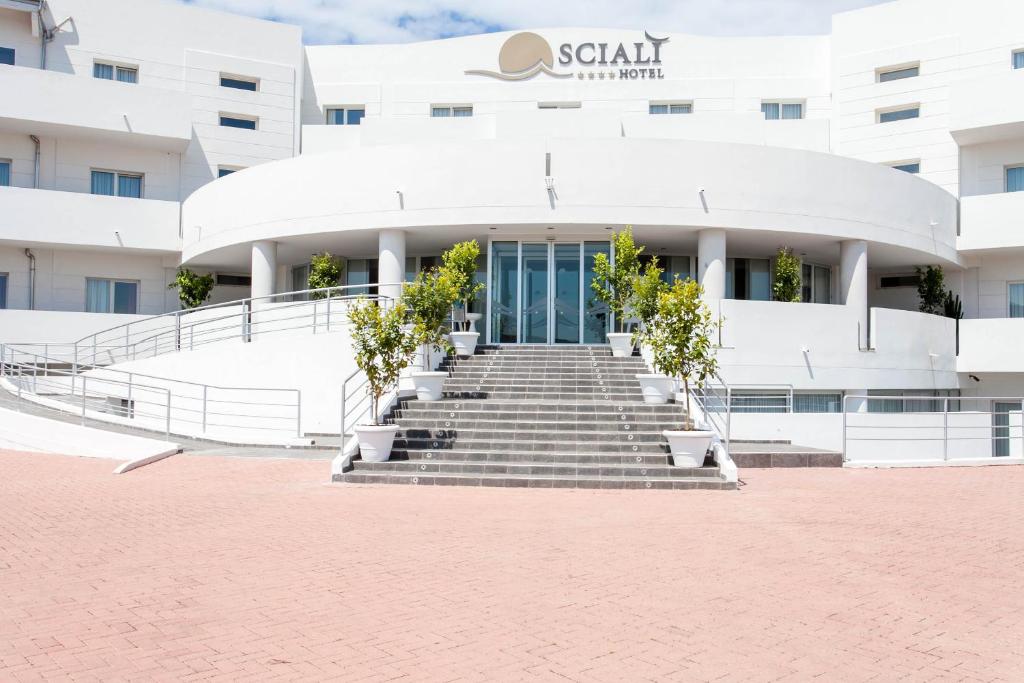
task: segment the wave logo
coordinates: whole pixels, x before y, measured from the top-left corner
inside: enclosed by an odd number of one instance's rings
[[[464,74],[485,76],[506,81],[518,81],[530,79],[541,73],[557,78],[571,78],[573,73],[559,73],[553,70],[555,62],[553,50],[544,38],[534,32],[520,32],[509,37],[500,50],[498,63],[500,72],[485,70],[467,70]]]

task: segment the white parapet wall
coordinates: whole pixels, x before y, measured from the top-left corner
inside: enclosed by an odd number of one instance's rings
[[[858,347],[857,315],[846,306],[734,300],[721,300],[720,312],[724,320],[721,336],[722,347],[719,356],[723,376],[730,385],[788,385],[797,390],[842,390],[859,387],[878,389],[957,389],[954,321],[938,316],[891,309],[872,309],[871,349]]]

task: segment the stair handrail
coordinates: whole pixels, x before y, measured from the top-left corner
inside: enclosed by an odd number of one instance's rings
[[[724,409],[724,419],[719,411],[715,410],[708,399],[708,381],[700,388],[695,386],[690,389],[691,398],[696,401],[700,407],[707,425],[716,433],[718,440],[712,444],[712,449],[720,471],[725,480],[731,482],[738,482],[738,469],[731,455],[731,422],[732,388],[716,371],[713,377],[724,390],[725,398],[723,405]]]
[[[137,403],[153,403],[140,398],[145,392],[166,394],[166,403],[160,402],[161,411],[166,404],[165,423],[161,432],[192,437],[206,434],[209,427],[242,428],[238,425],[213,423],[213,419],[228,416],[245,420],[284,421],[287,427],[249,426],[244,428],[289,433],[300,439],[302,434],[301,390],[293,388],[235,387],[199,383],[98,366],[86,369],[81,366],[73,371],[60,369],[50,364],[27,363],[8,358],[9,345],[0,344],[0,382],[7,381],[14,386],[19,400],[23,400],[25,393],[35,396],[35,402],[65,412],[58,404],[70,404],[73,400],[78,412],[77,396],[81,394],[81,408],[82,424],[86,419],[88,396],[124,401],[125,415],[145,415],[135,407]],[[229,401],[210,396],[211,390],[223,392],[234,391],[249,397],[254,393],[285,395],[283,399],[260,401]],[[245,413],[229,414],[217,412],[216,404],[256,406],[257,414]],[[195,388],[194,396],[172,390],[179,384]],[[284,415],[267,415],[265,409],[284,409]],[[179,429],[172,427],[172,402],[176,398],[174,422]],[[181,425],[201,426],[201,430],[180,429]],[[53,376],[68,380],[67,385],[53,382]],[[38,392],[41,376],[44,390],[51,389],[47,394]],[[31,376],[31,389],[27,388],[24,377]],[[117,390],[101,390],[98,386],[113,387]],[[95,369],[103,374],[83,374]],[[105,422],[102,418],[93,416],[94,421]],[[112,417],[124,417],[114,412]],[[52,398],[44,400],[46,396],[63,398]],[[138,382],[140,378],[150,382]]]

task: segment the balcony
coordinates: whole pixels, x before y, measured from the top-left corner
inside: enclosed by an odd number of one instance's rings
[[[5,67],[0,70],[0,92],[16,95],[0,98],[0,130],[53,137],[88,139],[130,144],[171,152],[182,152],[192,139],[190,101],[186,93],[57,72],[19,67]]]
[[[960,146],[1024,137],[1024,70],[1015,70],[989,77],[955,82],[950,88],[950,133]]]
[[[180,204],[176,202],[112,197],[87,194],[0,186],[0,216],[4,217],[0,231],[0,243],[12,242],[25,247],[37,246],[104,247],[117,249],[174,252],[180,251],[179,228]]]
[[[1024,246],[1024,228],[1021,223],[1021,217],[1024,213],[1024,191],[965,197],[961,200],[961,233],[957,242],[958,250],[965,251]]]

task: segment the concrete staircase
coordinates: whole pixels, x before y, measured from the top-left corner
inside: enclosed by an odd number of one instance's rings
[[[710,460],[701,468],[685,469],[672,466],[662,431],[680,423],[684,414],[680,405],[645,405],[635,375],[646,371],[640,358],[613,358],[607,346],[522,346],[480,347],[473,358],[447,362],[446,398],[437,402],[405,401],[397,411],[394,420],[401,427],[390,461],[372,464],[355,459],[351,470],[337,477],[344,482],[554,488],[733,489],[736,483],[726,483]]]

